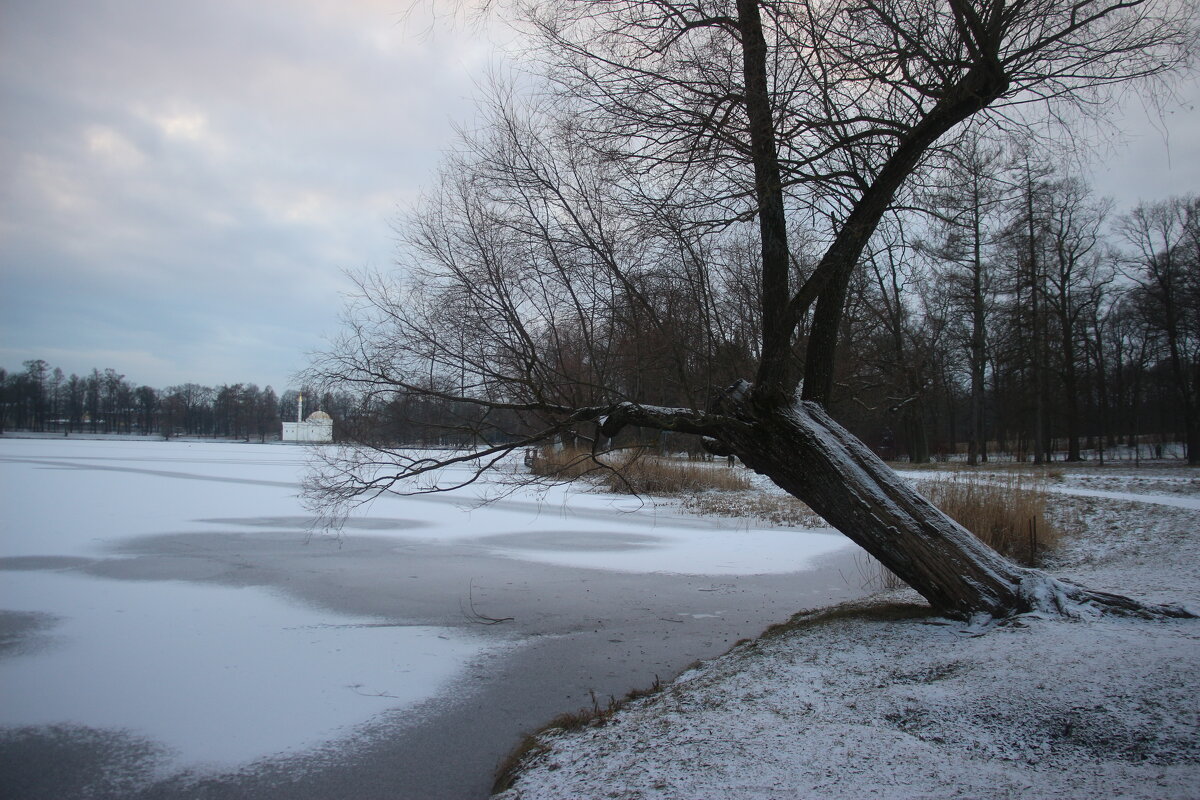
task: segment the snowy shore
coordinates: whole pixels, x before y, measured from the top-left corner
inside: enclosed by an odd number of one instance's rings
[[[1075,621],[1026,617],[1001,626],[974,628],[930,615],[917,595],[902,589],[834,610],[813,613],[685,673],[656,695],[631,703],[602,725],[545,733],[502,800],[553,800],[560,798],[735,800],[766,798],[1200,798],[1200,620],[1151,622],[1110,617]],[[1192,496],[1172,507],[1133,498],[1064,497],[1055,511],[1078,530],[1055,555],[1051,573],[1092,587],[1200,609],[1200,516]]]

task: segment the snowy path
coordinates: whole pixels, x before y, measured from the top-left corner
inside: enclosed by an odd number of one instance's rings
[[[1040,490],[1055,494],[1146,503],[1193,510],[1200,510],[1200,498],[1177,494],[1167,494],[1089,489],[1082,487],[1057,485],[1052,483],[1037,483]],[[897,474],[911,481],[934,480],[957,480],[961,478],[961,473],[936,470],[897,470]],[[971,475],[972,479],[987,481],[991,478],[986,474]],[[1002,481],[1003,477],[994,480]]]
[[[1192,510],[1200,510],[1200,498],[1174,495],[1121,492],[1049,485],[1043,489],[1050,493],[1075,496],[1138,502]]]

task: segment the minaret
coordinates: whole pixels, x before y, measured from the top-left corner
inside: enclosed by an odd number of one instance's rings
[[[298,402],[297,421],[298,423],[303,421],[303,394],[298,392]]]

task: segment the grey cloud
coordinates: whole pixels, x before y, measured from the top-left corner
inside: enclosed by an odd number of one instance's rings
[[[281,386],[336,324],[343,269],[386,265],[391,256],[394,207],[431,173],[453,116],[462,114],[471,78],[460,66],[462,30],[429,37],[404,36],[396,13],[385,4],[225,2],[185,4],[107,1],[94,3],[44,2],[7,10],[0,38],[0,153],[3,163],[0,263],[3,267],[3,356],[10,369],[25,358],[45,357],[69,370],[111,366],[147,383],[253,381]],[[123,354],[157,370],[136,376],[131,365],[86,361],[105,353]]]

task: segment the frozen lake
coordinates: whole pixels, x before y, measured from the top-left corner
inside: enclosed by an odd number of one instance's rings
[[[525,490],[480,507],[477,493],[381,499],[351,520],[339,538],[312,532],[297,495],[307,452],[299,447],[226,443],[2,438],[0,442],[0,573],[0,750],[36,791],[101,796],[181,797],[202,786],[209,796],[326,796],[324,786],[355,784],[354,797],[485,797],[490,769],[525,729],[591,701],[665,678],[798,610],[862,594],[850,545],[838,534],[761,528],[680,515],[644,501],[556,488],[543,495]]]

